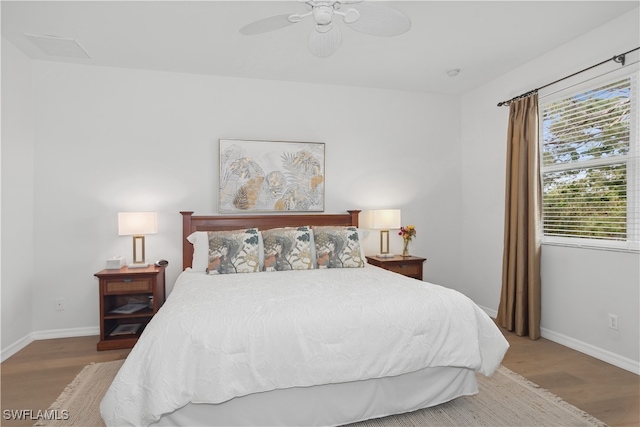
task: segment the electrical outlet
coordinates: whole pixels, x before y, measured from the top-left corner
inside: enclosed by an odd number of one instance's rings
[[[617,315],[609,314],[609,321],[608,319],[609,328],[616,330],[618,330],[618,317]]]
[[[55,301],[55,310],[57,311],[61,311],[65,310],[64,302],[63,298],[57,298],[53,301]]]

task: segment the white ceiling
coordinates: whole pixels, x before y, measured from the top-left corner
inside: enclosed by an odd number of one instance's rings
[[[313,25],[310,19],[267,34],[246,36],[237,32],[241,27],[259,19],[275,15],[306,11],[304,4],[294,1],[235,1],[2,1],[2,35],[34,59],[131,68],[278,80],[348,85],[452,94],[465,93],[618,16],[638,7],[639,1],[396,1],[384,2],[402,11],[413,21],[411,31],[396,37],[378,37],[355,32],[341,22],[343,39],[340,49],[328,58],[318,58],[309,53],[306,46],[308,33]],[[23,34],[48,35],[75,39],[89,55],[90,59],[64,58],[46,55]],[[447,77],[446,71],[452,68],[461,68],[458,78]]]

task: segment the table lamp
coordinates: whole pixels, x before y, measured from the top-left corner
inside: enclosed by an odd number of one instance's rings
[[[372,210],[365,213],[365,222],[369,228],[380,230],[380,253],[376,256],[383,258],[394,257],[389,251],[389,229],[399,229],[401,226],[401,211],[398,209],[385,209],[383,210]]]
[[[157,233],[157,212],[119,212],[118,217],[119,236],[133,235],[133,263],[128,265],[129,268],[141,268],[148,267],[149,264],[145,262],[145,235]]]

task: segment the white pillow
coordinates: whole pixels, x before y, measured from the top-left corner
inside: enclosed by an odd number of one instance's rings
[[[358,236],[360,244],[360,247],[361,257],[364,263],[367,264],[368,262],[365,255],[364,248],[364,239],[365,237],[368,233],[368,231],[360,228],[357,228]]]
[[[207,268],[208,260],[208,251],[209,249],[207,232],[197,231],[188,236],[187,239],[193,246],[194,251],[192,261],[192,270],[200,272],[205,272]]]
[[[313,269],[317,269],[318,267],[316,255],[316,251],[314,235],[313,229],[311,226],[309,230],[310,232],[310,236],[311,254],[313,262]]]
[[[194,251],[192,261],[192,271],[205,272],[208,266],[209,248],[208,236],[206,231],[196,231],[186,238],[193,246]],[[262,235],[259,231],[258,235],[259,239],[259,266],[261,272],[264,264],[264,251]]]

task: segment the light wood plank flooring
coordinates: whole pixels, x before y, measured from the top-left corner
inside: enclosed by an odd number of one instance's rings
[[[612,426],[640,426],[640,383],[639,376],[544,339],[534,341],[503,331],[511,346],[502,364],[525,377]],[[4,415],[4,409],[30,409],[34,411],[47,409],[84,366],[93,362],[102,362],[126,358],[129,350],[96,351],[97,337],[72,338],[36,341],[1,364],[1,408]],[[20,426],[33,425],[32,421],[0,420],[3,426]]]
[[[1,364],[1,381],[0,385],[1,395],[1,407],[3,416],[0,422],[2,426],[31,426],[36,421],[26,420],[4,420],[4,410],[31,410],[35,413],[39,410],[45,410],[53,403],[64,389],[87,364],[125,359],[131,350],[96,351],[96,345],[99,340],[98,336],[44,340],[36,340]]]
[[[528,379],[611,426],[640,426],[640,376],[543,338],[533,341],[525,337],[519,337],[503,329],[501,329],[511,346],[502,363],[506,367]]]

